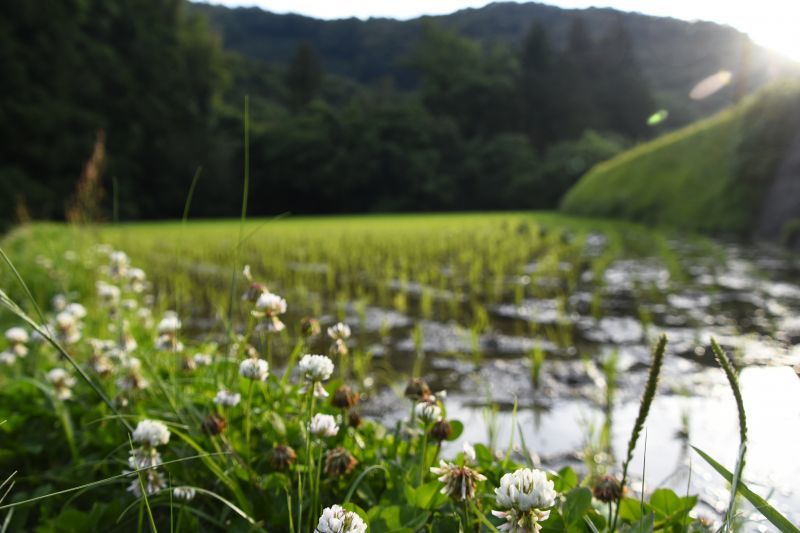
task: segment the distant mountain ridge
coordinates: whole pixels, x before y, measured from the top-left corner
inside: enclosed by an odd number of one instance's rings
[[[776,79],[800,75],[798,64],[752,42],[747,35],[733,28],[709,22],[693,22],[619,11],[608,8],[566,9],[539,3],[496,2],[481,8],[464,9],[448,15],[420,17],[412,20],[376,19],[355,19],[324,20],[293,14],[276,14],[257,8],[231,8],[199,3],[191,4],[193,10],[204,13],[221,37],[225,48],[271,64],[285,64],[299,42],[308,42],[316,48],[327,72],[349,78],[366,85],[389,79],[400,88],[414,87],[416,74],[403,63],[412,50],[426,22],[431,21],[487,44],[502,42],[518,45],[534,21],[546,28],[556,48],[564,47],[571,24],[580,17],[592,38],[599,39],[620,16],[633,41],[636,57],[659,105],[671,113],[671,126],[681,125],[712,113],[733,102],[736,97],[751,93]],[[694,102],[687,97],[696,82],[720,70],[728,70],[734,73],[734,82],[707,100]]]

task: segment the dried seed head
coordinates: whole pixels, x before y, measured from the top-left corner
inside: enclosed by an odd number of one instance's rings
[[[325,470],[326,474],[332,477],[339,477],[350,473],[357,466],[358,462],[345,448],[338,447],[328,452],[325,463]]]
[[[421,378],[415,378],[410,380],[405,390],[405,397],[415,401],[418,401],[426,399],[431,395],[431,391],[427,383]]]
[[[452,435],[453,431],[450,423],[446,420],[443,419],[436,422],[433,426],[430,431],[430,436],[435,440],[440,442],[449,439]]]
[[[214,436],[218,435],[225,431],[227,424],[226,419],[217,414],[211,414],[205,418],[202,423],[202,429],[206,434]]]
[[[247,301],[254,304],[258,301],[262,294],[268,293],[268,288],[263,284],[254,282],[250,284],[247,290],[243,296],[243,300]]]
[[[320,334],[321,330],[320,324],[318,320],[312,317],[304,317],[301,321],[301,331],[304,336],[309,337],[315,336]]]
[[[344,409],[349,409],[358,403],[359,397],[348,385],[343,385],[337,389],[332,398],[332,406]]]
[[[596,499],[602,502],[607,503],[616,502],[621,498],[623,491],[621,484],[613,475],[606,475],[597,480],[592,489],[593,494]]]
[[[350,427],[357,428],[362,424],[362,418],[360,414],[356,411],[350,411],[348,417],[348,422]]]
[[[273,448],[269,458],[270,464],[273,470],[280,471],[288,470],[296,460],[296,452],[290,447],[286,445],[278,445]]]

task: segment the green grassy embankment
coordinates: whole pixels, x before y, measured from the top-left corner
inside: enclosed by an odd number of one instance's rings
[[[568,193],[561,204],[565,213],[589,216],[617,217],[655,225],[664,225],[687,230],[734,233],[748,233],[757,219],[765,196],[792,136],[800,127],[800,84],[784,84],[769,88],[711,117],[636,147],[592,168]]]

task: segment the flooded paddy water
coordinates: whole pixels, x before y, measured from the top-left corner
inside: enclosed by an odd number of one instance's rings
[[[513,440],[514,453],[546,467],[618,471],[643,390],[655,338],[664,332],[670,340],[658,392],[633,463],[634,488],[667,486],[679,493],[699,493],[699,513],[712,516],[723,511],[730,495],[726,484],[689,446],[698,446],[732,470],[739,445],[735,402],[722,371],[717,367],[708,347],[712,335],[733,356],[738,366],[750,430],[745,480],[793,520],[800,520],[800,460],[797,456],[800,428],[800,267],[792,253],[767,245],[716,244],[712,249],[677,240],[667,243],[680,265],[664,265],[664,256],[618,257],[599,268],[591,260],[602,255],[608,244],[602,234],[589,234],[572,260],[533,259],[518,268],[519,274],[473,288],[453,280],[447,265],[440,265],[440,275],[453,281],[432,286],[409,277],[380,280],[364,274],[358,281],[363,289],[360,299],[340,299],[332,307],[317,306],[323,326],[342,319],[352,326],[354,357],[369,361],[355,370],[364,392],[363,414],[391,426],[408,414],[409,404],[401,395],[409,375],[424,376],[434,391],[447,390],[448,417],[464,422],[465,431],[449,448],[454,454],[465,441],[489,443],[502,455]],[[327,264],[297,262],[288,267],[307,276],[328,276]],[[741,511],[750,529],[771,530],[761,516],[744,504]],[[304,289],[301,296],[311,301],[325,301],[323,296]],[[328,341],[320,338],[314,347],[324,352]]]

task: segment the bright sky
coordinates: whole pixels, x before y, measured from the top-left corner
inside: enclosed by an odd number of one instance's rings
[[[747,33],[758,43],[800,61],[800,0],[587,0],[548,0],[547,3],[567,8],[606,7],[689,20],[707,20],[730,25]],[[468,7],[480,7],[487,4],[488,0],[211,0],[211,2],[232,6],[239,5],[255,5],[272,12],[283,13],[292,12],[325,19],[354,17],[363,18],[375,17],[410,18],[425,14],[444,14]]]

